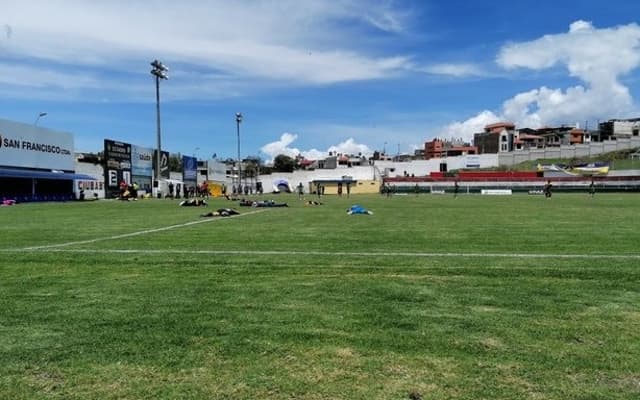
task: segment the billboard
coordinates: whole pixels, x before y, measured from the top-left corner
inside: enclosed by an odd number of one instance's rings
[[[468,169],[475,168],[480,168],[480,157],[477,155],[467,155],[465,161],[466,161],[465,166],[465,168],[470,168]]]
[[[104,168],[105,174],[105,194],[107,198],[111,198],[117,196],[120,190],[119,185],[123,181],[127,184],[132,184],[131,173],[131,144],[105,139],[104,141],[104,154],[105,164]]]
[[[221,162],[213,160],[209,160],[207,163],[208,169],[208,180],[216,182],[227,182],[227,165]]]
[[[194,183],[197,182],[197,157],[183,156],[182,158],[183,180],[185,182],[189,181]]]
[[[160,151],[160,178],[170,179],[169,158],[169,152],[165,151]],[[153,163],[153,168],[156,169],[157,157],[157,150],[154,150]]]
[[[149,148],[139,147],[141,146],[132,145],[132,154],[131,165],[132,175],[137,176],[142,176],[149,177],[153,176],[153,158],[154,150]]]
[[[74,171],[75,167],[74,146],[73,135],[69,133],[59,132],[26,124],[5,120],[0,120],[0,166],[7,167],[18,167],[51,170]]]

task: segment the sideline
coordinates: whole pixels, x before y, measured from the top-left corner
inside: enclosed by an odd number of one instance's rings
[[[54,249],[76,245],[81,245],[95,243],[103,241],[112,240],[143,235],[153,233],[171,230],[214,221],[231,219],[266,211],[266,209],[259,210],[256,210],[245,213],[222,218],[211,218],[207,217],[202,219],[181,224],[174,225],[151,229],[112,236],[85,240],[47,245],[25,247],[17,249],[0,249],[0,251],[7,252],[15,252],[41,250],[53,251]]]
[[[248,255],[301,256],[323,256],[327,257],[334,256],[381,257],[416,257],[421,258],[430,257],[435,258],[440,257],[445,258],[450,257],[467,258],[518,258],[541,259],[547,258],[560,259],[616,259],[631,260],[640,259],[640,254],[561,254],[539,253],[461,253],[397,252],[342,252],[308,251],[278,250],[271,251],[265,250],[197,250],[163,249],[154,250],[150,249],[63,249],[59,248],[73,243],[47,246],[43,246],[18,249],[0,249],[0,252],[21,252],[25,250],[45,250],[50,252],[71,253],[136,254],[156,254],[160,255],[167,254],[194,254],[217,255]],[[102,240],[108,240],[112,238],[104,238],[75,243],[91,243]],[[134,234],[117,236],[122,237],[133,236]],[[165,230],[169,228],[162,228],[158,230]],[[176,225],[180,227],[185,225]],[[143,234],[140,232],[135,234]]]

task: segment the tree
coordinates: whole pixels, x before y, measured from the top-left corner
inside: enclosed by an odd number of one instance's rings
[[[243,160],[244,165],[244,169],[243,173],[246,178],[257,178],[260,172],[261,168],[261,159],[257,156],[250,156]]]
[[[277,172],[293,172],[295,168],[295,160],[289,156],[281,154],[275,157],[273,165],[273,170]]]
[[[169,158],[169,170],[173,172],[182,172],[182,158],[180,154],[176,154],[171,154]]]

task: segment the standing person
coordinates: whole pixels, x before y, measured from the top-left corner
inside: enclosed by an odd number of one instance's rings
[[[545,196],[547,199],[551,198],[552,194],[552,185],[549,179],[545,185],[544,184],[543,192]]]
[[[459,191],[459,185],[458,180],[455,180],[454,185],[454,198],[457,198]]]
[[[317,183],[316,190],[318,199],[322,198],[321,197],[321,187],[320,183]]]
[[[338,196],[341,197],[342,195],[342,183],[338,183],[337,192]]]
[[[168,187],[169,193],[169,197],[174,198],[174,186],[173,182],[169,182]]]
[[[589,186],[589,195],[592,199],[594,197],[595,193],[595,184],[593,178]]]
[[[419,193],[420,189],[419,190],[419,186],[416,182],[414,189],[414,193],[415,191],[416,197]]]
[[[299,182],[297,189],[299,200],[302,200],[303,198],[304,190],[302,182]]]
[[[350,196],[350,188],[351,184],[349,183],[346,184],[347,197],[349,198]]]

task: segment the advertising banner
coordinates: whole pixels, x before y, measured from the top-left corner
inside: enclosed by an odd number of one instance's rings
[[[0,166],[7,167],[18,167],[51,170],[58,170],[71,172],[75,171],[74,146],[73,134],[60,132],[6,120],[0,120]]]
[[[131,173],[131,144],[119,142],[107,139],[104,140],[105,176],[105,192],[107,198],[116,197],[120,191],[120,185],[123,181],[128,185],[132,184]]]
[[[221,162],[213,160],[209,160],[207,163],[208,167],[208,180],[216,182],[227,182],[227,165]]]
[[[477,155],[467,155],[466,158],[466,163],[465,167],[468,168],[479,168],[480,166],[480,157]]]
[[[132,175],[137,176],[144,176],[149,177],[153,176],[153,158],[154,150],[150,148],[146,148],[134,145],[132,145],[132,164],[131,162]]]
[[[160,177],[166,179],[170,179],[169,158],[169,152],[165,151],[160,151]],[[153,167],[155,171],[157,160],[157,150],[154,150],[153,163]]]
[[[194,183],[197,182],[197,158],[188,156],[182,156],[183,180],[185,182],[190,182]]]

